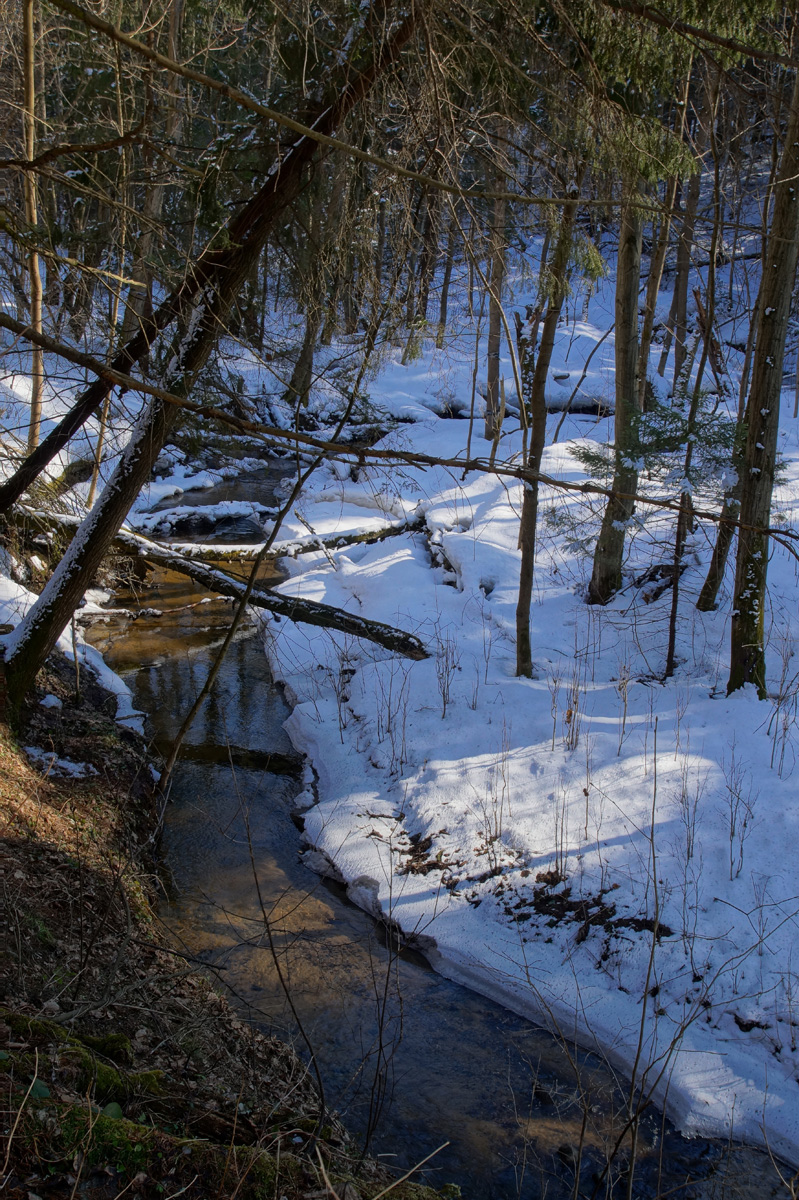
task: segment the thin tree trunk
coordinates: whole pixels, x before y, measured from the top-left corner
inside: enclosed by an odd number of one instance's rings
[[[442,280],[436,341],[436,345],[439,349],[443,347],[447,324],[449,291],[454,262],[454,253],[456,233],[458,225],[454,212],[449,223],[443,276]]]
[[[82,597],[139,490],[150,477],[152,467],[179,415],[177,407],[155,399],[143,413],[112,477],[42,593],[6,643],[6,682],[10,709],[16,710]],[[276,221],[298,196],[306,178],[306,169],[318,152],[318,142],[304,135],[295,143],[259,191],[229,225],[229,246],[208,255],[202,286],[194,288],[182,339],[175,338],[172,364],[165,381],[167,389],[185,397],[226,325],[231,306]],[[367,94],[377,78],[392,65],[417,28],[420,9],[416,6],[397,29],[389,43],[378,52],[371,66],[346,83],[334,102],[323,109],[315,124],[316,131],[330,135]]]
[[[35,157],[36,140],[35,127],[36,116],[34,0],[23,0],[23,49],[24,95],[23,126],[26,158],[30,161]],[[30,369],[31,387],[30,412],[27,447],[29,454],[39,443],[42,409],[43,385],[43,352],[32,344]],[[30,323],[33,332],[42,333],[42,280],[38,251],[32,248],[28,256],[28,269],[30,289]],[[23,181],[26,221],[35,239],[38,216],[36,175],[31,169],[23,173]]]
[[[694,292],[703,333],[703,347],[693,389],[686,430],[686,445],[683,468],[683,479],[686,483],[680,497],[680,509],[676,527],[672,571],[672,588],[665,673],[666,678],[672,677],[676,666],[676,645],[680,584],[684,551],[693,511],[690,483],[697,422],[702,394],[702,380],[707,361],[713,363],[714,343],[712,331],[715,317],[716,273],[716,257],[719,244],[723,237],[720,162],[715,134],[715,126],[718,109],[718,75],[716,77],[709,117],[710,137],[713,152],[714,174],[714,220],[709,252],[707,283],[707,308],[703,307],[698,289]]]
[[[673,397],[677,397],[682,373],[688,353],[687,340],[687,302],[696,216],[701,185],[701,164],[688,183],[685,209],[677,247],[677,263],[675,283],[675,310],[673,330],[674,338],[674,368],[672,388]]]
[[[645,411],[649,359],[655,320],[658,295],[665,265],[679,182],[678,177],[674,176],[667,183],[664,201],[665,209],[659,231],[657,246],[651,258],[646,294],[644,316],[641,332],[639,355],[638,404],[641,411]],[[690,85],[690,70],[686,77],[679,130],[680,138],[684,135]],[[674,316],[672,311],[669,320],[670,324]]]
[[[315,348],[321,322],[321,314],[315,301],[310,301],[307,308],[303,342],[288,385],[285,398],[291,405],[298,405],[303,408],[307,407],[313,380]]]
[[[764,639],[769,538],[763,530],[769,524],[776,462],[783,363],[788,320],[799,252],[799,208],[796,179],[799,174],[799,75],[797,71],[776,186],[770,234],[763,264],[763,277],[758,310],[758,332],[746,418],[747,436],[743,466],[740,520],[731,630],[729,693],[750,682],[755,685],[761,698],[767,696]]]
[[[634,502],[629,497],[637,491],[638,471],[636,464],[638,455],[639,391],[637,384],[638,354],[638,297],[641,250],[641,221],[638,209],[628,204],[622,213],[619,246],[615,303],[615,465],[612,489],[614,494],[608,500],[594,556],[592,575],[586,600],[592,604],[606,604],[622,585],[622,561],[626,528],[634,510]]]
[[[382,291],[386,238],[387,200],[382,195],[379,200],[377,227],[377,242],[375,254],[372,306],[372,320],[376,314],[380,312],[382,305]]]
[[[325,270],[325,285],[327,294],[326,313],[321,335],[321,344],[327,346],[331,344],[336,332],[338,323],[338,307],[341,291],[343,246],[339,245],[333,247],[333,234],[336,230],[341,231],[342,221],[346,230],[348,218],[348,202],[345,196],[345,192],[348,175],[346,163],[340,162],[335,169],[328,208],[325,232],[326,253],[330,255],[333,261],[332,270]],[[321,295],[318,303],[323,302]]]
[[[410,225],[410,251],[408,257],[408,267],[403,306],[405,310],[405,321],[408,331],[401,361],[404,366],[411,361],[418,344],[416,324],[416,275],[423,225],[422,210],[426,210],[426,197],[422,192]]]
[[[674,344],[674,370],[672,391],[675,396],[687,353],[687,300],[696,215],[701,186],[701,172],[702,166],[700,157],[695,174],[690,178],[687,189],[685,207],[677,244],[677,258],[674,291],[667,324],[667,331],[658,366],[658,374],[664,375],[672,340]],[[704,128],[700,125],[697,153],[701,156],[704,151]],[[700,122],[703,108],[698,115]]]
[[[359,314],[358,291],[356,283],[357,277],[356,257],[354,253],[347,256],[342,293],[342,302],[344,321],[344,332],[347,336],[351,336],[357,331]]]
[[[577,202],[564,204],[559,232],[549,269],[550,297],[542,327],[541,338],[530,388],[530,447],[527,465],[534,474],[539,474],[545,445],[547,415],[545,390],[558,324],[567,292],[567,280]],[[521,552],[520,579],[516,612],[517,676],[532,677],[533,669],[530,630],[530,616],[534,576],[539,490],[539,481],[535,478],[524,483],[519,541]],[[523,361],[520,365],[523,380],[525,373]],[[522,403],[526,403],[527,397],[522,396]]]
[[[421,249],[419,264],[419,281],[415,317],[415,323],[418,329],[423,329],[427,322],[427,315],[430,287],[435,267],[439,229],[440,193],[434,192],[428,198],[425,219],[423,227]]]
[[[103,452],[110,410],[111,394],[109,393],[103,402],[95,450],[95,458],[86,503],[87,511],[93,507],[102,464]],[[109,360],[117,349],[117,329],[121,300],[121,282],[113,290],[109,315],[110,343]],[[120,136],[124,134],[125,127],[120,56],[117,56],[115,79],[116,85],[117,125]],[[129,170],[129,161],[128,148],[125,146],[120,160],[119,173],[117,179],[117,190],[126,196],[128,190]],[[123,277],[127,236],[127,208],[123,205],[120,218],[121,224],[119,250],[119,274]]]
[[[743,481],[746,434],[745,418],[747,394],[754,347],[757,340],[763,282],[762,272],[749,326],[744,362],[740,380],[736,428],[732,457],[734,482],[726,491],[710,565],[696,605],[698,611],[713,611],[717,606],[718,596],[723,580],[735,530],[734,522],[739,518]],[[761,261],[766,262],[768,235],[768,211],[776,180],[779,159],[775,149],[763,209],[763,224],[761,234]]]
[[[123,323],[123,338],[129,338],[139,327],[143,318],[152,311],[152,271],[153,253],[156,242],[156,229],[160,220],[167,188],[163,182],[151,182],[147,185],[142,208],[142,225],[131,267],[131,278],[144,286],[131,288],[128,294]],[[180,78],[172,77],[168,88],[165,135],[168,144],[174,144],[180,137],[185,109]],[[168,42],[168,56],[174,60],[179,59],[184,0],[171,0],[169,11]],[[154,171],[151,151],[145,148],[145,166],[147,175],[151,178]],[[152,68],[148,68],[148,89],[151,85]]]
[[[491,236],[491,268],[489,284],[489,302],[486,391],[485,438],[495,443],[500,434],[500,399],[499,395],[502,293],[505,269],[505,216],[506,204],[504,199],[495,199]]]
[[[672,213],[676,198],[678,183],[677,177],[673,177],[668,183],[665,198],[665,210],[661,224],[656,248],[651,260],[645,300],[645,308],[640,340],[638,378],[638,406],[643,412],[646,406],[646,393],[649,357],[652,341],[658,296],[668,249],[669,238],[672,222]]]

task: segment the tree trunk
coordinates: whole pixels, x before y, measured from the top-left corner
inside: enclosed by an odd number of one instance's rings
[[[454,261],[454,253],[455,241],[458,224],[454,210],[449,223],[443,276],[441,287],[439,314],[436,337],[436,345],[439,349],[443,347],[447,323],[449,291]]]
[[[502,293],[505,269],[505,216],[506,204],[504,199],[495,199],[491,235],[491,267],[489,285],[489,308],[486,389],[485,435],[488,441],[496,441],[500,432],[500,399],[499,395]]]
[[[672,389],[673,396],[677,398],[680,379],[687,356],[687,301],[696,216],[701,184],[701,166],[691,178],[688,185],[685,210],[677,246],[677,265],[675,283],[675,310],[673,330],[674,340],[674,369]]]
[[[35,133],[35,38],[33,0],[23,0],[23,55],[24,89],[23,127],[26,158],[30,161],[35,157],[36,138]],[[39,443],[43,390],[43,352],[34,344],[31,349],[30,379],[31,383],[30,413],[27,448],[30,453]],[[30,323],[33,332],[42,333],[42,280],[39,257],[37,249],[31,249],[28,256],[28,269],[30,288]],[[35,228],[38,222],[36,176],[32,170],[26,170],[23,175],[26,223],[36,238]]]
[[[577,203],[572,202],[564,205],[558,237],[549,268],[550,297],[542,328],[540,345],[536,359],[530,390],[530,447],[527,465],[536,475],[540,470],[546,435],[547,415],[545,389],[558,324],[567,292],[568,271]],[[530,615],[534,576],[539,490],[539,482],[535,477],[524,485],[519,541],[521,552],[519,592],[516,610],[517,676],[531,677],[533,672],[530,630]],[[524,380],[526,366],[522,362],[521,371]],[[535,343],[527,348],[529,353],[533,353]],[[528,397],[522,396],[522,404]]]
[[[382,305],[382,291],[386,242],[387,198],[382,195],[379,200],[377,226],[377,242],[375,252],[372,301],[371,306],[371,321],[375,320],[377,314],[381,313]]]
[[[84,593],[140,488],[148,480],[155,460],[178,416],[178,408],[155,399],[141,415],[115,472],[36,603],[6,642],[6,681],[10,709],[17,708]],[[318,151],[318,142],[306,136],[299,138],[257,193],[229,226],[229,246],[207,254],[203,281],[193,292],[182,339],[175,338],[175,351],[165,382],[168,390],[185,396],[226,326],[230,308],[277,219],[298,196],[305,181],[306,169]],[[414,9],[367,68],[359,73],[318,116],[315,130],[330,135],[368,92],[377,78],[391,66],[416,29],[419,9]]]
[[[724,576],[735,529],[734,523],[739,517],[744,465],[746,434],[745,420],[747,391],[754,347],[757,339],[763,279],[762,273],[758,290],[752,311],[739,390],[737,421],[732,458],[734,481],[726,491],[710,566],[696,605],[698,611],[711,611],[716,608],[718,595]],[[763,212],[761,238],[761,260],[765,263],[768,238],[768,213],[777,175],[779,161],[775,150],[773,156]],[[743,189],[746,195],[750,180],[748,178]],[[740,222],[740,212],[736,220]]]
[[[652,256],[647,284],[644,315],[640,341],[638,375],[638,407],[643,412],[646,407],[646,394],[649,358],[654,328],[658,294],[665,264],[672,221],[672,212],[676,198],[678,182],[675,176],[668,183],[664,202],[665,209],[659,232],[657,246]]]
[[[86,502],[87,511],[93,507],[101,469],[105,439],[110,412],[111,398],[110,392],[103,402],[95,448],[95,459]],[[109,323],[109,360],[114,355],[122,338],[117,336],[117,328],[121,304],[122,286],[121,280],[110,294]],[[125,133],[125,118],[121,61],[117,58],[115,69],[115,93],[117,113],[117,127],[120,137]],[[117,175],[117,189],[120,195],[129,198],[130,168],[129,148],[125,147],[120,157]],[[118,257],[120,277],[124,276],[128,223],[128,204],[126,203],[120,215],[120,227]]]
[[[335,167],[325,226],[326,258],[328,254],[332,260],[332,266],[325,270],[326,314],[321,334],[321,345],[330,346],[336,333],[338,322],[338,306],[340,297],[342,280],[342,260],[345,253],[343,244],[333,244],[335,231],[341,231],[342,223],[345,230],[349,227],[349,219],[348,215],[349,203],[346,193],[346,187],[348,175],[346,162],[342,161]],[[319,303],[324,302],[321,294]]]
[[[725,573],[730,548],[735,530],[735,522],[739,517],[746,429],[744,422],[744,407],[743,402],[739,408],[732,459],[735,476],[734,483],[725,494],[710,565],[696,604],[697,611],[711,611],[716,608],[718,595]],[[750,330],[754,332],[755,323],[754,319]]]
[[[321,322],[321,314],[316,300],[312,299],[308,304],[306,315],[304,337],[285,396],[286,401],[293,405],[298,405],[303,408],[307,407],[313,380],[315,348]]]
[[[612,488],[614,494],[608,500],[594,556],[592,575],[586,600],[592,604],[606,604],[621,586],[623,549],[626,528],[634,510],[634,502],[629,498],[637,489],[638,475],[637,460],[638,456],[639,390],[637,385],[638,355],[638,297],[641,250],[641,219],[637,209],[630,205],[625,208],[621,219],[615,303],[615,467]]]
[[[795,78],[788,122],[776,185],[770,233],[764,259],[758,314],[758,333],[746,416],[747,434],[742,477],[740,522],[731,630],[730,671],[727,693],[753,682],[761,699],[766,697],[764,634],[769,539],[763,529],[769,525],[776,460],[783,362],[788,320],[799,251],[799,208],[796,179],[799,174],[799,71]]]
[[[677,254],[674,292],[667,325],[667,332],[658,367],[658,374],[664,375],[672,339],[674,343],[674,370],[672,391],[675,396],[687,355],[687,302],[693,243],[698,203],[700,194],[702,165],[700,157],[697,166],[697,170],[688,183],[684,213],[677,244]],[[697,153],[701,157],[706,143],[704,128],[700,125]],[[704,105],[698,115],[700,122],[704,109]]]
[[[665,677],[672,678],[677,664],[676,647],[680,584],[685,546],[692,519],[693,507],[691,481],[692,464],[702,392],[702,382],[705,367],[710,360],[716,373],[715,357],[718,351],[713,336],[716,302],[716,259],[719,244],[723,238],[722,199],[719,156],[715,133],[715,126],[718,110],[718,80],[716,79],[709,116],[710,136],[714,167],[714,219],[710,245],[707,273],[707,309],[703,304],[699,289],[694,289],[698,317],[703,336],[702,353],[694,382],[687,423],[683,478],[686,482],[680,498],[680,510],[676,527],[673,558],[672,591],[669,622]]]
[[[664,211],[658,235],[657,245],[651,256],[639,350],[638,405],[642,412],[646,409],[646,400],[649,358],[654,327],[658,295],[665,265],[679,181],[677,176],[673,176],[667,183],[664,199]],[[684,136],[685,124],[690,86],[690,71],[684,85],[679,128],[680,137]],[[671,313],[669,319],[669,325],[675,314]]]
[[[419,266],[419,279],[415,318],[416,327],[421,330],[426,326],[430,287],[435,268],[436,257],[438,248],[440,197],[440,193],[434,191],[428,198],[422,236]]]
[[[154,170],[152,151],[145,147],[145,169],[149,180],[142,207],[142,224],[131,266],[131,279],[145,286],[129,288],[123,322],[122,337],[126,340],[137,331],[144,317],[149,316],[152,309],[152,273],[153,253],[156,243],[156,229],[160,220],[166,191],[165,183],[152,181]],[[182,94],[181,81],[178,77],[172,77],[167,93],[165,135],[167,143],[172,145],[180,139],[184,113],[186,109]],[[179,60],[183,9],[183,0],[171,0],[169,7],[168,54],[171,59]],[[148,92],[153,69],[148,68]],[[147,19],[147,4],[143,18]]]

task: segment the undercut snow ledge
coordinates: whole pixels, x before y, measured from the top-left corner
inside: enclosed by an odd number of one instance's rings
[[[108,667],[99,651],[85,642],[82,631],[76,627],[76,646],[79,665],[90,672],[102,687],[116,697],[116,722],[140,734],[144,733],[144,714],[134,708],[131,691],[120,677]],[[4,575],[0,575],[0,624],[18,625],[38,597],[27,589]],[[71,630],[62,634],[57,643],[57,647],[69,660],[74,661]]]
[[[761,1147],[799,1166],[799,1024],[799,975],[789,963],[799,924],[799,881],[792,847],[799,843],[799,814],[789,741],[784,778],[772,763],[774,722],[749,688],[727,699],[718,689],[726,614],[697,614],[686,595],[678,630],[681,670],[665,687],[652,681],[652,665],[663,661],[669,596],[648,604],[631,589],[599,613],[580,602],[585,556],[573,534],[597,524],[580,498],[565,497],[540,539],[531,632],[537,679],[515,678],[513,629],[518,579],[518,489],[485,475],[456,478],[442,468],[396,475],[397,491],[423,508],[428,536],[401,535],[379,545],[334,551],[336,570],[323,554],[304,555],[280,591],[355,610],[364,616],[415,631],[433,651],[431,659],[411,665],[344,635],[312,632],[264,619],[266,652],[294,707],[285,729],[316,770],[318,803],[303,812],[310,863],[333,865],[362,907],[397,926],[439,972],[605,1057],[620,1074],[638,1070],[638,1083],[685,1134],[729,1137]],[[465,426],[454,418],[404,430],[428,453],[452,458],[463,446]],[[654,719],[658,738],[655,844],[662,933],[648,978],[653,912],[651,827]],[[668,523],[658,514],[635,535],[631,574],[650,566]],[[775,553],[773,602],[787,622],[795,610],[793,566],[782,569]],[[544,471],[577,479],[581,473],[562,444],[545,451]],[[541,888],[574,906],[553,917],[534,897]],[[574,902],[595,907],[596,923],[575,917]],[[686,593],[702,580],[700,562],[683,577]],[[385,481],[377,473],[363,482],[364,500]],[[429,553],[432,534],[439,536],[443,559]]]
[[[364,813],[377,814],[382,808],[389,822],[396,810],[377,789],[364,789],[363,765],[357,755],[335,755],[312,706],[299,703],[284,725],[296,750],[306,754],[318,774],[319,803],[303,813],[306,838],[313,850],[303,860],[315,870],[332,861],[336,874],[348,884],[348,897],[365,911],[397,926],[412,945],[419,945],[436,972],[475,991],[570,1042],[601,1055],[628,1080],[637,1058],[641,1008],[634,998],[592,983],[567,957],[557,960],[543,948],[522,945],[516,931],[475,921],[473,909],[463,900],[455,900],[436,882],[439,876],[395,876],[385,844],[353,832],[364,825]],[[644,1090],[686,1136],[730,1137],[730,1113],[734,1114],[733,1140],[761,1147],[799,1167],[799,1083],[770,1071],[768,1061],[736,1044],[725,1044],[706,1027],[705,1011],[699,1004],[682,1036],[669,1017],[654,1017],[650,999],[643,1034]]]

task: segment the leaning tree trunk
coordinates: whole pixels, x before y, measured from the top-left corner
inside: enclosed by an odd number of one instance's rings
[[[18,706],[77,606],[139,490],[149,478],[155,461],[180,411],[162,400],[154,400],[139,419],[119,464],[94,509],[86,519],[43,592],[6,643],[5,665],[8,701],[12,711]],[[207,255],[203,286],[195,287],[182,340],[178,344],[163,385],[174,394],[186,395],[226,325],[231,305],[263,247],[276,220],[297,197],[306,179],[306,169],[318,151],[318,143],[307,135],[300,138],[229,227],[229,247]],[[391,66],[416,29],[419,9],[414,9],[367,68],[352,82],[347,82],[332,104],[323,109],[315,124],[315,130],[329,136],[365,96],[377,78]]]
[[[633,496],[637,488],[639,393],[637,383],[638,361],[638,298],[641,252],[641,220],[639,210],[629,203],[622,214],[618,258],[615,305],[615,467],[611,495],[608,500],[595,552],[587,599],[590,604],[606,604],[621,586],[625,531],[634,509]]]
[[[534,574],[539,498],[539,484],[538,480],[545,443],[547,414],[545,393],[547,376],[552,357],[558,324],[567,292],[568,270],[577,203],[571,202],[564,205],[558,237],[549,270],[551,289],[530,389],[530,446],[527,465],[534,477],[524,483],[519,541],[521,552],[519,591],[516,610],[517,676],[531,677],[533,672],[530,620]],[[533,353],[534,341],[531,337],[528,352]],[[520,364],[524,381],[524,364]],[[528,397],[522,396],[522,404]]]
[[[769,537],[765,530],[769,523],[776,462],[783,363],[788,320],[799,251],[799,204],[797,200],[797,177],[799,173],[799,75],[797,71],[775,193],[769,240],[764,257],[758,313],[758,331],[747,410],[747,438],[743,461],[739,537],[731,625],[730,670],[727,693],[753,682],[761,699],[766,697],[764,634]]]

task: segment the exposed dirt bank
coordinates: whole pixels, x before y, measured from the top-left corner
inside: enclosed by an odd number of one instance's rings
[[[154,859],[160,810],[142,740],[113,723],[114,700],[84,676],[77,702],[73,666],[62,658],[52,662],[24,710],[16,737],[0,727],[0,804],[3,904],[8,926],[3,953],[0,1046],[7,1152],[0,1183],[12,1200],[137,1197],[312,1199],[378,1197],[392,1182],[373,1162],[363,1162],[336,1118],[322,1111],[308,1070],[289,1046],[260,1034],[241,1021],[190,957],[168,940],[153,904],[161,887]],[[409,1182],[393,1185],[391,1195],[416,1200],[439,1195]]]

